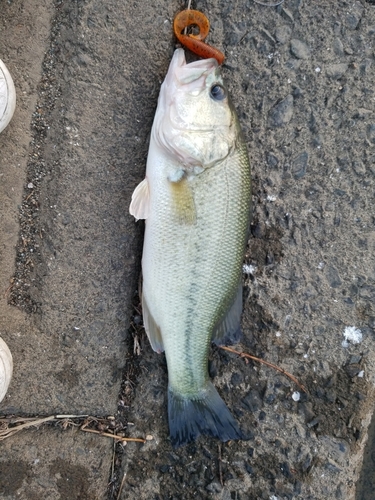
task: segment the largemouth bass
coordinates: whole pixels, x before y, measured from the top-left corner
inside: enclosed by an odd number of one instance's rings
[[[144,325],[152,347],[157,352],[165,351],[168,369],[168,410],[170,437],[175,447],[196,439],[201,434],[212,436],[224,441],[243,438],[237,423],[209,379],[208,370],[208,358],[211,341],[218,344],[235,342],[239,340],[242,308],[242,265],[250,221],[251,193],[250,167],[237,116],[229,98],[216,60],[209,59],[186,63],[183,49],[176,49],[165,80],[162,84],[151,134],[145,179],[135,189],[129,211],[137,219],[146,219],[146,224],[142,262],[143,279],[142,300]]]

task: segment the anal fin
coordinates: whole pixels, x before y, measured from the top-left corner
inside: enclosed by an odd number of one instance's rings
[[[163,341],[162,340],[161,331],[150,312],[147,303],[143,294],[142,295],[142,309],[144,326],[149,340],[152,348],[156,352],[160,353],[164,351]]]
[[[242,335],[241,326],[241,318],[243,306],[242,301],[242,281],[238,287],[235,297],[230,308],[223,318],[216,326],[213,333],[212,340],[216,345],[230,345],[238,343]]]

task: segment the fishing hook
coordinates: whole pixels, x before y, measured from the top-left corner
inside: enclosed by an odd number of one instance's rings
[[[222,64],[225,58],[224,54],[220,51],[204,42],[204,40],[208,35],[210,26],[208,18],[201,12],[196,10],[187,9],[182,11],[176,15],[173,26],[175,35],[181,44],[197,55],[203,58],[215,58],[219,64]],[[183,31],[191,25],[198,26],[200,32],[196,35],[192,34],[184,34]]]

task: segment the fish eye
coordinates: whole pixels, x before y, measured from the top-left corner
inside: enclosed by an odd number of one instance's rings
[[[213,85],[210,91],[210,94],[213,99],[217,101],[221,101],[225,99],[226,97],[226,93],[225,88],[218,84],[214,84],[216,85]]]

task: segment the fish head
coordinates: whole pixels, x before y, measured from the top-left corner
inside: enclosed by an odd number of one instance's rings
[[[236,141],[237,129],[236,115],[231,104],[217,61],[213,59],[200,60],[187,64],[183,49],[177,49],[174,54],[160,92],[157,111],[155,117],[152,135],[157,144],[176,159],[189,172],[199,172],[214,165],[228,156]]]

